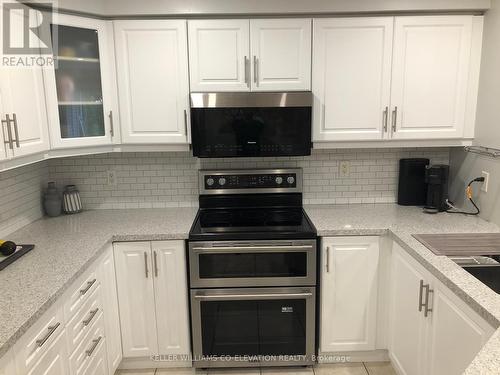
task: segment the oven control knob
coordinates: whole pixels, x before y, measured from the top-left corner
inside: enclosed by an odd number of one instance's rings
[[[226,183],[226,179],[222,177],[223,178],[219,178],[218,182],[220,186],[224,186]]]
[[[212,186],[215,182],[213,178],[208,178],[206,181],[206,182],[208,186]]]
[[[283,178],[278,176],[278,177],[275,178],[276,185],[277,184],[279,185],[282,184],[283,180]]]
[[[287,179],[287,181],[289,184],[293,184],[295,182],[295,178],[293,176],[289,176]]]

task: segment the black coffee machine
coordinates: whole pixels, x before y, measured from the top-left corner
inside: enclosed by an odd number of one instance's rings
[[[447,203],[448,197],[449,165],[432,165],[426,167],[425,176],[425,181],[427,184],[427,195],[426,204],[424,208],[424,212],[431,213],[436,213],[445,211],[449,209]]]

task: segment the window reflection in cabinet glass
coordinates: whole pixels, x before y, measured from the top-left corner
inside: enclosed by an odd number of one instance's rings
[[[101,71],[99,57],[98,35],[96,30],[59,25],[52,25],[53,42],[58,44],[56,50],[57,67],[55,72],[61,134],[61,138],[75,138],[104,136],[105,132],[102,93]]]

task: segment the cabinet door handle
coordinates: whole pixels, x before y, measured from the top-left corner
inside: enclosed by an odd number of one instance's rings
[[[145,271],[145,275],[147,279],[149,275],[148,263],[148,259],[147,252],[144,252],[144,259]]]
[[[433,309],[429,307],[430,297],[430,295],[434,293],[435,292],[431,289],[430,288],[429,284],[426,285],[426,289],[425,304],[424,317],[428,317],[429,313],[433,311]]]
[[[387,105],[383,113],[383,128],[385,133],[387,133],[388,129],[388,111],[389,109]]]
[[[87,282],[87,286],[84,289],[80,290],[80,293],[82,296],[86,294],[95,283],[97,280],[98,279],[94,279],[91,281]]]
[[[184,110],[184,118],[185,132],[186,138],[188,134],[188,125],[187,114],[187,110]]]
[[[249,64],[249,58],[246,56],[244,56],[244,80],[248,87],[250,83],[248,78]]]
[[[102,338],[102,336],[99,336],[98,338],[92,341],[93,343],[91,347],[87,350],[86,349],[86,354],[88,357],[92,356],[93,353],[97,347]]]
[[[420,280],[419,293],[419,311],[421,312],[422,310],[425,305],[422,300],[423,295],[424,281],[422,280]]]
[[[93,309],[95,310],[90,311],[89,316],[87,319],[82,321],[82,323],[84,326],[88,326],[92,321],[94,317],[95,317],[99,310],[99,308]]]
[[[48,331],[46,335],[43,338],[36,340],[36,343],[38,347],[42,347],[46,342],[52,335],[57,329],[60,326],[61,322],[60,324],[59,322],[52,326],[50,326],[48,327]]]
[[[17,116],[16,113],[13,113],[13,117],[14,131],[15,137],[16,147],[19,148],[20,148],[19,136],[17,120]]]
[[[330,249],[327,245],[326,250],[326,269],[327,273],[330,273]]]
[[[257,86],[258,84],[258,68],[259,62],[257,56],[253,56],[254,74],[254,82]]]
[[[158,277],[158,270],[157,257],[157,253],[155,250],[153,253],[154,267],[155,277]]]
[[[1,120],[2,124],[5,124],[7,129],[7,134],[8,140],[5,140],[4,143],[9,145],[9,147],[12,151],[13,147],[13,143],[12,132],[10,125],[11,121],[12,121],[8,113],[5,115],[6,119],[5,120]]]
[[[392,113],[392,129],[394,133],[397,132],[397,115],[398,107],[396,106]]]
[[[112,138],[114,135],[114,122],[113,117],[113,113],[112,109],[109,113],[110,125],[110,134]]]

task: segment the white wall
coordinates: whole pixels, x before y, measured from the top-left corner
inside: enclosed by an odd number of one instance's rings
[[[258,14],[293,13],[333,13],[356,12],[383,12],[416,11],[471,10],[483,10],[489,8],[490,0],[141,0],[58,0],[60,8],[72,9],[84,12],[109,15],[173,15],[196,14]]]
[[[476,137],[475,144],[489,147],[500,148],[500,0],[492,0],[492,9],[487,12],[485,17],[483,46],[479,92],[476,123]],[[500,225],[500,159],[493,159],[465,153],[461,150],[453,150],[451,154],[452,182],[450,193],[452,198],[463,205],[465,185],[473,178],[480,176],[483,170],[490,173],[489,189],[487,193],[480,193],[478,187],[476,187],[483,217]]]

